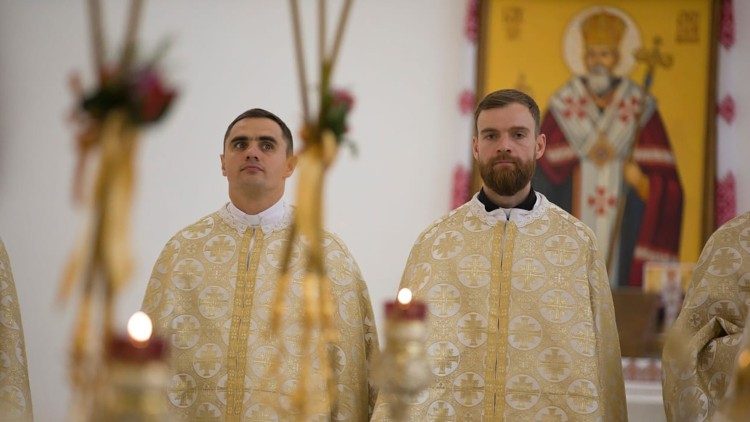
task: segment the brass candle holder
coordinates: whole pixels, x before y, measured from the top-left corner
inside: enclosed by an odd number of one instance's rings
[[[392,420],[403,421],[407,420],[409,406],[414,403],[417,397],[429,384],[431,373],[425,347],[425,343],[427,335],[427,327],[425,323],[426,311],[426,304],[413,299],[410,289],[400,289],[396,301],[387,302],[385,307],[386,313],[385,336],[386,344],[385,348],[376,364],[377,368],[375,381],[381,389],[381,393],[389,395],[389,410]]]
[[[106,360],[99,386],[95,393],[92,420],[103,421],[161,422],[170,420],[168,414],[167,390],[169,374],[169,370],[165,360],[166,356],[166,346],[164,341],[157,337],[151,337],[152,329],[151,321],[145,313],[137,312],[128,321],[128,336],[113,336],[108,344]]]

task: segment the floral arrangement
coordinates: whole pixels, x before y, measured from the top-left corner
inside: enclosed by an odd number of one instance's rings
[[[158,122],[166,114],[176,95],[175,89],[167,85],[157,66],[157,62],[153,61],[130,69],[117,69],[105,71],[100,78],[101,82],[95,89],[84,95],[80,102],[80,109],[95,119],[101,121],[111,112],[121,109],[126,111],[129,121],[138,126]]]
[[[280,339],[285,297],[290,294],[292,249],[297,239],[304,238],[302,253],[306,262],[302,279],[302,332],[297,341],[302,350],[310,350],[310,346],[319,351],[327,350],[327,346],[338,340],[334,320],[335,306],[323,254],[323,221],[322,206],[324,182],[327,170],[333,162],[348,130],[348,117],[354,105],[354,98],[347,90],[331,89],[331,79],[342,40],[352,1],[345,0],[338,22],[332,49],[326,49],[325,0],[319,2],[318,12],[319,88],[319,104],[316,115],[311,115],[307,91],[309,85],[306,79],[298,1],[292,0],[291,6],[297,69],[302,103],[303,123],[301,134],[303,146],[299,153],[297,166],[298,178],[296,210],[289,237],[282,256],[281,274],[277,285],[272,308],[270,334]],[[303,418],[307,415],[311,404],[316,403],[330,408],[335,401],[336,391],[335,373],[328,353],[319,353],[321,375],[327,391],[321,396],[310,397],[306,392],[311,381],[312,359],[305,360],[299,370],[299,379],[293,402]],[[282,357],[277,354],[271,368],[278,368]],[[314,346],[311,333],[316,330],[321,333]]]
[[[330,91],[324,96],[323,101],[324,105],[323,109],[327,110],[324,119],[324,126],[333,133],[336,138],[338,144],[342,144],[345,140],[344,136],[348,131],[347,118],[354,105],[354,97],[348,90],[340,89],[335,89]]]
[[[74,329],[71,353],[71,378],[74,390],[74,401],[71,411],[73,420],[88,420],[91,416],[92,402],[106,364],[104,355],[108,342],[113,336],[114,307],[118,293],[131,276],[133,259],[130,244],[130,215],[135,175],[134,171],[139,135],[144,126],[157,123],[166,115],[176,96],[176,90],[167,83],[158,66],[159,58],[165,49],[161,47],[151,60],[137,63],[135,41],[142,0],[131,0],[124,45],[119,59],[115,65],[104,65],[105,52],[99,0],[88,0],[88,8],[92,32],[92,47],[97,83],[91,90],[84,90],[77,74],[71,80],[75,103],[72,119],[77,131],[75,139],[77,162],[73,182],[74,200],[87,208],[86,227],[65,268],[59,294],[61,300],[65,300],[78,288],[81,292]],[[93,171],[87,172],[87,164],[95,164]]]

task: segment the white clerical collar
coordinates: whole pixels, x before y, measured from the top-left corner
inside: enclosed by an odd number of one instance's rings
[[[262,230],[267,233],[287,223],[289,219],[290,207],[282,197],[282,198],[270,207],[260,213],[252,215],[244,212],[238,208],[231,202],[227,203],[226,209],[233,219],[237,222],[243,225],[253,227],[261,227]]]
[[[549,202],[545,196],[538,192],[535,192],[536,196],[536,202],[531,210],[526,210],[518,208],[498,208],[489,212],[486,211],[484,205],[478,198],[478,192],[469,202],[476,215],[485,216],[489,222],[508,221],[514,222],[517,226],[521,227],[540,217],[546,212],[549,207]]]

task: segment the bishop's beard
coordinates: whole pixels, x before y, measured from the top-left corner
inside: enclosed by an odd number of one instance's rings
[[[593,67],[587,75],[587,84],[589,88],[595,95],[600,96],[606,93],[612,87],[613,76],[606,67],[599,65]]]
[[[502,153],[486,162],[478,161],[479,172],[486,187],[500,195],[505,196],[511,196],[515,194],[525,187],[530,182],[535,170],[535,162],[534,158],[524,163],[520,158],[513,157],[506,153]],[[514,165],[509,168],[506,166],[494,166],[500,161],[509,161],[513,161]]]

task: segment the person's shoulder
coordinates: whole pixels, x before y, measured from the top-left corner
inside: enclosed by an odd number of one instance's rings
[[[731,219],[720,226],[709,238],[706,243],[706,245],[716,245],[733,244],[737,242],[737,235],[742,232],[750,228],[750,212],[746,212]],[[711,249],[709,248],[704,248],[705,249]]]
[[[743,230],[748,227],[750,227],[750,211],[736,216],[723,224],[720,228],[716,230],[716,233],[720,233],[732,230]]]
[[[324,246],[327,250],[336,249],[341,251],[350,256],[351,256],[351,253],[345,242],[343,240],[338,234],[324,229],[323,234],[323,238]]]
[[[191,223],[182,230],[187,230],[194,229],[197,227],[204,229],[208,226],[213,226],[222,218],[219,211],[215,211],[208,214],[202,216]]]
[[[223,221],[219,211],[215,211],[203,216],[179,230],[174,233],[167,243],[177,240],[193,240],[203,238],[214,230],[216,226],[220,224]]]
[[[591,245],[596,246],[596,237],[593,231],[590,227],[568,212],[551,202],[548,202],[548,206],[547,211],[551,221],[554,220],[557,222],[561,232],[572,231],[576,232],[582,239]]]
[[[436,232],[453,229],[461,226],[475,199],[473,199],[443,215],[428,225],[420,234],[415,242],[415,246],[432,237]]]

